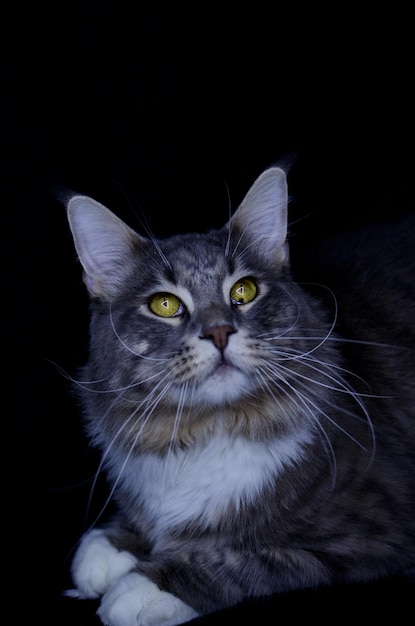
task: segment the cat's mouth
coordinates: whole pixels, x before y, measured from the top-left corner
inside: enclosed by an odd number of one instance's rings
[[[229,372],[240,369],[233,364],[229,358],[228,358],[222,353],[217,363],[214,364],[213,369],[213,373],[214,375],[217,371],[218,372],[222,373],[230,371]]]
[[[198,387],[198,392],[202,398],[214,404],[238,399],[247,392],[250,387],[250,383],[245,371],[235,365],[228,359],[222,357],[206,374],[203,380]]]
[[[222,375],[229,374],[238,374],[247,376],[247,371],[242,362],[239,355],[237,359],[237,355],[226,349],[221,351],[217,355],[217,357],[211,365],[211,368],[209,374],[211,376],[218,374]]]
[[[229,362],[223,361],[217,365],[213,373],[213,374],[218,373],[222,374],[221,375],[225,374],[229,372],[230,373],[236,370],[238,368],[236,368],[231,364]]]

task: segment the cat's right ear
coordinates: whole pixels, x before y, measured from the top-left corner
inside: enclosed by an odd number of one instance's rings
[[[127,273],[134,249],[142,238],[113,213],[103,205],[87,196],[81,195],[75,195],[70,198],[66,205],[68,219],[77,253],[84,270],[84,281],[91,296],[103,299],[111,299],[119,292],[120,286]]]
[[[230,221],[230,227],[240,233],[246,244],[254,249],[267,260],[282,263],[288,263],[287,222],[287,216],[288,196],[286,173],[280,167],[271,167],[263,172],[255,181]]]

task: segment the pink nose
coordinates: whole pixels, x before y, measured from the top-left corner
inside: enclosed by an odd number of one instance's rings
[[[223,350],[226,346],[228,342],[228,335],[229,335],[237,331],[230,325],[223,325],[221,326],[216,326],[209,328],[204,332],[203,337],[207,339],[212,339],[213,343],[219,350]]]

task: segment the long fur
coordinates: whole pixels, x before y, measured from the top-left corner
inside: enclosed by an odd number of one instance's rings
[[[105,469],[118,514],[101,529],[93,529],[83,538],[71,568],[75,587],[70,593],[80,597],[103,597],[99,614],[104,624],[125,626],[148,623],[149,617],[161,626],[173,626],[253,596],[341,581],[374,579],[415,565],[415,376],[413,219],[386,238],[387,248],[379,249],[377,236],[364,234],[342,251],[315,260],[325,281],[314,285],[300,285],[292,278],[287,237],[287,186],[284,171],[270,167],[254,183],[236,212],[223,228],[203,234],[183,234],[160,240],[140,236],[104,206],[86,196],[72,196],[66,209],[91,303],[90,356],[76,383],[88,437],[102,452],[100,471]]]

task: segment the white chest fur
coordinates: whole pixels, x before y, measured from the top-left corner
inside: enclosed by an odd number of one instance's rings
[[[112,466],[114,478],[119,478],[134,500],[144,504],[156,537],[170,528],[199,518],[199,523],[206,526],[214,522],[218,517],[231,503],[237,507],[244,502],[249,502],[288,465],[296,462],[303,456],[304,445],[312,440],[309,432],[295,433],[265,443],[248,441],[242,437],[232,438],[223,434],[215,435],[206,443],[195,446],[189,450],[181,450],[170,454],[164,458],[151,454],[143,455],[137,458],[130,458],[125,465],[125,458],[121,458]]]

